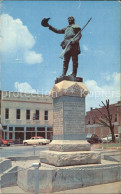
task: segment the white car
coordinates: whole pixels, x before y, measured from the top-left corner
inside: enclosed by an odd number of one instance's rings
[[[112,134],[108,135],[107,137],[103,138],[101,138],[103,143],[108,143],[112,141]],[[119,137],[120,139],[119,135],[120,134],[114,134],[116,142],[119,142]]]
[[[31,137],[31,139],[25,140],[23,140],[23,144],[26,145],[37,145],[37,144],[41,145],[45,145],[50,143],[50,140],[49,139],[45,139],[45,138],[38,136],[40,137]]]

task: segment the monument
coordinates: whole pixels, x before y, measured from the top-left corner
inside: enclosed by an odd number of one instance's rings
[[[50,25],[48,22],[50,18],[44,18],[41,23],[43,27],[47,27],[53,32],[61,34],[65,34],[64,39],[61,44],[63,51],[60,58],[64,58],[63,63],[63,71],[61,76],[55,80],[55,84],[53,88],[50,93],[53,99],[53,140],[49,146],[49,151],[45,151],[41,152],[41,157],[42,155],[43,160],[46,164],[50,164],[56,166],[68,166],[86,164],[99,163],[101,162],[100,153],[90,151],[90,144],[86,141],[85,126],[85,98],[89,91],[83,82],[83,78],[77,77],[76,78],[78,66],[78,55],[80,54],[80,50],[79,41],[82,37],[81,32],[90,21],[91,17],[87,24],[81,29],[75,22],[74,17],[70,16],[68,20],[69,25],[61,30],[57,29]],[[70,58],[72,58],[73,66],[73,70],[71,74],[67,76],[66,75],[68,69]]]

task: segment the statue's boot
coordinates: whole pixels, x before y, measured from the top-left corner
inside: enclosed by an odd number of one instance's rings
[[[75,78],[77,74],[77,68],[78,66],[77,65],[73,65],[73,70],[72,74]]]
[[[67,66],[63,66],[63,70],[62,77],[65,76],[66,76],[67,71],[68,67]]]

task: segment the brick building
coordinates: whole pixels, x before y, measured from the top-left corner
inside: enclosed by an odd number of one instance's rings
[[[85,121],[86,125],[86,133],[94,133],[98,135],[100,137],[105,137],[109,134],[111,133],[109,128],[101,126],[102,125],[97,124],[98,120],[95,115],[99,118],[101,117],[101,113],[95,109],[91,108],[90,111],[87,112],[86,115]],[[119,101],[119,102],[115,104],[111,104],[110,107],[110,112],[112,115],[112,121],[114,124],[114,132],[115,134],[120,133],[121,133],[121,101]],[[98,109],[104,114],[106,113],[105,108],[103,107]]]
[[[1,91],[0,94],[0,122],[2,126],[3,130],[2,135],[4,139],[20,139],[21,141],[24,139],[28,139],[32,136],[43,136],[43,137],[51,139],[52,138],[53,118],[52,102],[52,98],[46,95],[32,94],[15,92]]]

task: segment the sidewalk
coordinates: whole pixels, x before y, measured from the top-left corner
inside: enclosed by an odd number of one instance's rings
[[[121,194],[121,182],[113,182],[115,183],[111,183],[99,185],[92,186],[81,188],[70,190],[62,191],[58,192],[54,192],[54,194],[67,194],[65,193],[70,194],[68,193],[73,194],[79,193],[82,194],[86,193],[84,194],[103,194],[107,193],[108,194],[112,194],[116,193],[117,194]],[[2,188],[1,191],[2,194],[7,193],[7,194],[11,193],[12,194],[17,193],[15,194],[22,193],[20,194],[24,193],[33,194],[35,193],[26,192],[22,190],[22,189],[17,186],[12,186],[14,187],[10,187]]]

